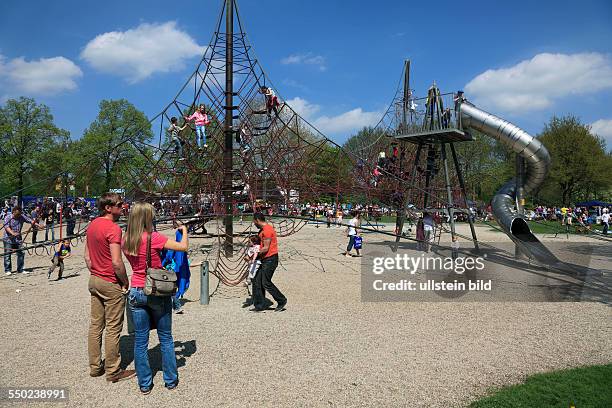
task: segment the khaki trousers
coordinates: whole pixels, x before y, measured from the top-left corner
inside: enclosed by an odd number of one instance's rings
[[[88,349],[90,370],[91,374],[99,373],[103,370],[108,378],[120,372],[120,357],[119,342],[123,324],[125,305],[125,298],[119,284],[109,282],[101,278],[91,275],[89,281],[89,291],[91,295],[91,317],[88,338]],[[102,334],[106,327],[105,344],[105,362],[103,368],[101,358]]]

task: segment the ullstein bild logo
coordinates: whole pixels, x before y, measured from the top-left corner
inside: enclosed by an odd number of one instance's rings
[[[403,279],[396,282],[384,282],[381,280],[374,280],[373,285],[373,289],[379,291],[393,290],[400,291],[465,291],[466,289],[472,291],[487,291],[491,290],[492,284],[490,279],[486,281],[482,280],[468,281],[466,286],[466,282],[460,282],[456,280],[451,282],[443,281],[428,280],[424,282],[416,282],[409,280]]]

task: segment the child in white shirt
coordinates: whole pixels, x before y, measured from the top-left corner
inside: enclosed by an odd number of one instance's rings
[[[247,285],[251,283],[255,276],[261,264],[261,261],[257,259],[260,249],[260,239],[258,235],[252,235],[250,239],[251,244],[247,250],[246,257],[249,263],[249,273],[247,279]]]

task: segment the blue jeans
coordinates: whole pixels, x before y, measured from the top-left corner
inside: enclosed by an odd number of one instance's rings
[[[25,255],[23,250],[21,250],[22,246],[22,241],[11,241],[3,240],[4,246],[4,266],[5,272],[11,272],[12,266],[12,262],[11,257],[14,250],[17,255],[17,272],[22,274],[24,267],[24,259]]]
[[[173,139],[171,143],[172,146],[176,155],[180,157],[183,157],[183,150],[182,143],[181,141],[177,139]]]
[[[348,253],[349,252],[353,249],[355,241],[355,237],[354,235],[350,235],[349,237],[349,241],[348,243],[346,252]]]
[[[155,320],[161,350],[163,377],[166,387],[178,383],[178,375],[176,358],[172,333],[172,301],[170,297],[164,297],[146,296],[141,288],[131,288],[128,297],[128,301],[132,315],[135,331],[134,354],[135,367],[140,388],[152,388],[152,372],[149,364],[148,351],[148,344],[151,320]]]
[[[53,241],[55,240],[54,229],[54,222],[51,222],[46,224],[45,235],[45,241],[48,241],[48,238],[49,230],[51,230],[52,239]]]
[[[196,144],[200,147],[202,147],[205,143],[206,145],[206,137],[205,126],[203,125],[196,125]]]

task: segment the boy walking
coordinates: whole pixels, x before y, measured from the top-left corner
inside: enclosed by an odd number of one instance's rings
[[[48,278],[49,280],[55,268],[59,266],[59,271],[58,275],[57,280],[61,280],[63,275],[64,267],[64,260],[71,256],[71,250],[70,241],[67,239],[61,243],[60,247],[52,259],[52,265],[49,269],[48,274]]]

